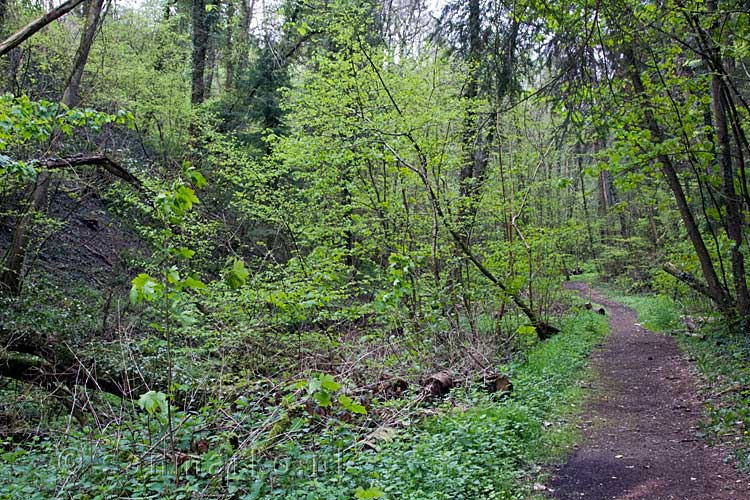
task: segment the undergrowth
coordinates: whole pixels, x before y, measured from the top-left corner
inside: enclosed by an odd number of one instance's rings
[[[606,331],[606,320],[587,311],[568,316],[562,324],[563,333],[528,350],[524,357],[499,368],[513,379],[514,395],[503,399],[472,387],[457,388],[441,401],[404,414],[400,422],[364,435],[344,419],[295,418],[285,426],[286,439],[276,444],[270,438],[262,448],[245,449],[226,435],[206,436],[206,449],[195,451],[180,465],[181,481],[175,485],[171,460],[143,460],[145,451],[154,449],[165,432],[156,415],[138,413],[139,418],[127,420],[117,432],[110,428],[98,433],[87,428],[18,445],[6,440],[0,458],[0,499],[152,497],[159,498],[322,499],[378,498],[391,499],[528,499],[533,482],[539,478],[540,463],[558,457],[573,440],[572,426],[563,424],[580,397],[578,382],[584,375],[587,356]],[[265,418],[253,404],[218,405],[194,414],[174,411],[178,436],[189,442],[218,411],[249,427],[261,425]],[[387,403],[403,410],[410,404],[403,400]],[[273,412],[289,403],[283,402]]]

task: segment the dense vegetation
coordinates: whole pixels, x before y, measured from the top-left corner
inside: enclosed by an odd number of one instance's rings
[[[45,3],[0,0],[0,295],[0,498],[521,498],[529,493],[539,466],[572,430],[558,426],[563,410],[574,403],[586,355],[603,333],[603,321],[562,290],[561,283],[584,273],[631,292],[663,294],[651,309],[657,327],[679,331],[699,325],[713,329],[696,340],[702,367],[720,366],[725,356],[746,366],[750,311],[747,271],[750,198],[746,167],[750,154],[750,9],[740,0],[561,2],[467,0],[432,6],[418,0],[352,1],[157,0],[123,5],[96,0]],[[750,414],[736,410],[747,390],[743,377],[718,396],[738,397],[712,409],[707,426],[719,434],[726,421],[750,425]]]

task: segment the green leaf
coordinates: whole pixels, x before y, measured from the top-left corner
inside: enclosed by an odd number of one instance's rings
[[[323,390],[319,390],[313,394],[313,398],[317,400],[318,404],[322,407],[327,407],[331,406],[332,402],[332,398],[331,394],[327,391]]]
[[[355,498],[360,499],[372,499],[379,498],[383,497],[385,493],[379,488],[375,486],[372,486],[366,489],[359,487],[355,490]]]
[[[339,404],[346,410],[356,414],[367,414],[366,408],[362,404],[354,402],[353,399],[345,395],[340,395],[338,399]]]
[[[336,381],[332,375],[326,374],[320,374],[319,378],[322,388],[328,391],[336,391],[341,388],[341,384]]]
[[[242,260],[235,258],[231,269],[226,273],[226,281],[229,287],[236,290],[243,286],[246,282],[249,272],[246,268],[244,263]]]
[[[147,274],[142,273],[132,280],[132,285],[130,295],[131,302],[136,303],[144,299],[150,301],[158,298],[162,287],[160,283],[155,280]]]
[[[201,290],[207,288],[205,284],[201,281],[188,275],[183,281],[183,285],[188,288],[196,290]]]
[[[199,189],[207,185],[207,182],[204,177],[200,172],[196,171],[191,171],[189,175],[190,181],[195,187]]]
[[[180,281],[180,275],[178,270],[175,265],[168,270],[167,274],[167,278],[169,283],[176,283]]]
[[[180,247],[177,251],[177,255],[181,258],[187,260],[191,259],[195,254],[195,251],[192,250],[185,247]]]
[[[517,328],[517,334],[522,336],[531,335],[535,335],[536,333],[536,327],[535,327],[531,325],[523,325]]]
[[[168,405],[166,395],[165,393],[151,390],[141,395],[137,402],[140,408],[146,411],[151,415],[155,415],[158,409],[160,411],[160,415],[162,418],[166,418],[168,414]]]

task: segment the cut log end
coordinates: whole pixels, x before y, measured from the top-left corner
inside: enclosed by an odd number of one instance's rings
[[[503,396],[507,396],[511,394],[513,390],[513,384],[507,376],[498,373],[494,373],[485,377],[484,382],[484,389],[489,393],[497,394]]]
[[[536,329],[537,334],[540,340],[544,341],[561,332],[559,329],[547,323],[538,323],[533,325]]]
[[[438,397],[447,394],[456,384],[454,377],[448,372],[439,372],[425,378],[423,381],[423,393],[428,397]]]

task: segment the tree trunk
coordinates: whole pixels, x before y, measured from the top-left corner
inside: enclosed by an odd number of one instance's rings
[[[255,0],[240,0],[242,13],[239,32],[237,38],[238,51],[237,60],[237,74],[243,79],[249,63],[250,27],[252,23],[255,5]]]
[[[225,69],[226,71],[224,87],[225,91],[230,91],[234,83],[235,59],[234,54],[235,50],[233,46],[234,42],[233,37],[233,26],[235,15],[235,4],[231,0],[228,5],[227,19],[226,36],[225,42],[226,48]]]
[[[0,0],[0,34],[4,33],[5,24],[8,8],[9,0]]]
[[[33,228],[34,214],[43,210],[51,180],[51,174],[47,171],[42,171],[39,175],[28,204],[27,210],[17,225],[14,233],[13,240],[6,254],[2,273],[0,277],[0,292],[16,295],[20,293],[22,286],[22,274],[27,249]],[[83,73],[99,23],[103,0],[90,0],[86,24],[82,33],[72,69],[62,96],[62,103],[72,108],[78,105],[79,101],[78,91]],[[54,151],[60,138],[60,131],[55,131],[53,135],[50,149]]]
[[[41,172],[38,177],[24,214],[19,221],[14,232],[12,243],[9,247],[4,260],[2,274],[0,274],[0,290],[3,294],[16,295],[20,294],[23,282],[22,275],[26,252],[31,234],[35,214],[41,210],[47,198],[48,188],[52,179],[48,172]]]
[[[721,171],[723,198],[726,211],[725,225],[727,234],[733,244],[731,251],[732,271],[736,297],[736,303],[739,315],[744,318],[750,315],[750,300],[745,273],[744,257],[742,252],[743,238],[742,217],[741,210],[742,202],[735,188],[735,179],[733,159],[727,113],[728,104],[731,97],[722,76],[726,74],[720,50],[716,43],[717,33],[719,28],[715,23],[711,30],[716,37],[705,37],[710,44],[708,53],[709,59],[709,67],[713,68],[711,80],[711,105],[718,147],[718,162]],[[705,5],[710,14],[716,11],[716,0],[709,0]]]
[[[199,105],[205,100],[205,72],[208,38],[208,33],[206,27],[206,12],[205,8],[206,4],[205,0],[193,0],[192,10],[192,82],[191,103],[194,105]]]
[[[104,4],[104,0],[89,0],[86,22],[75,58],[74,65],[67,82],[62,99],[63,103],[72,108],[77,106],[80,100],[79,91],[84,70],[94,38],[99,27],[101,15]]]
[[[483,133],[478,124],[476,113],[473,108],[474,102],[479,93],[479,66],[481,62],[482,45],[481,32],[481,6],[479,0],[469,0],[468,7],[469,11],[468,24],[469,36],[468,45],[468,60],[469,72],[463,96],[467,106],[466,116],[464,121],[462,137],[463,157],[460,173],[460,197],[458,211],[458,227],[466,245],[470,245],[471,230],[477,209],[477,200],[484,177],[488,160]]]

